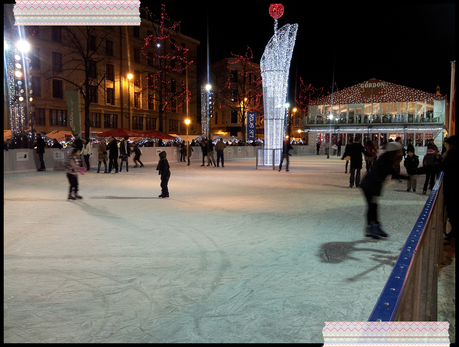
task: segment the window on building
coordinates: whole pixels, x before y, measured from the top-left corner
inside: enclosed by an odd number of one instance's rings
[[[53,79],[52,85],[53,87],[53,97],[62,99],[63,98],[63,94],[62,81],[60,80]]]
[[[58,26],[52,26],[52,41],[57,42],[61,42],[62,38],[62,36],[61,32],[62,28]]]
[[[390,110],[390,114],[392,115],[394,115],[398,114],[398,103],[396,102],[392,102],[389,104]]]
[[[106,55],[111,56],[115,55],[114,54],[114,50],[113,48],[114,46],[114,42],[110,40],[106,40]]]
[[[52,68],[53,72],[62,72],[62,53],[52,52]]]
[[[146,130],[156,130],[156,118],[148,117],[146,117]]]
[[[97,78],[97,62],[95,61],[89,60],[88,63],[88,76],[91,78]]]
[[[32,76],[32,83],[33,97],[40,97],[42,96],[41,91],[41,78],[37,76]]]
[[[95,49],[96,51],[96,37],[93,35],[89,35],[88,39],[88,43],[89,49],[94,51]]]
[[[36,108],[35,111],[35,118],[34,123],[35,125],[44,126],[46,125],[45,118],[45,109],[43,108]]]
[[[148,89],[152,90],[153,88],[154,90],[154,81],[155,81],[153,73],[149,73],[148,78],[147,76]]]
[[[140,27],[138,26],[133,26],[133,36],[136,37],[140,37]]]
[[[107,80],[111,81],[115,81],[115,78],[114,65],[110,64],[106,64],[106,76]]]
[[[140,105],[140,101],[141,95],[140,97],[140,92],[134,92],[134,106],[135,108],[139,108],[141,107]]]
[[[433,121],[434,113],[434,102],[432,101],[427,101],[426,104],[426,116],[429,121]]]
[[[133,129],[136,130],[143,130],[143,117],[134,116],[133,119]]]
[[[134,85],[140,87],[140,72],[136,70],[134,70]]]
[[[89,99],[91,103],[97,103],[98,101],[98,93],[97,86],[90,85],[89,88]]]
[[[237,123],[238,121],[238,112],[234,110],[232,110],[231,113],[231,123]]]
[[[107,88],[107,104],[115,105],[115,99],[114,88]]]
[[[231,102],[236,102],[238,95],[238,90],[236,89],[232,89],[231,92],[230,98]]]
[[[136,48],[134,48],[134,61],[136,62],[140,62],[140,49]]]
[[[104,128],[118,128],[118,115],[116,114],[104,114]]]
[[[416,103],[414,102],[408,102],[407,112],[408,114],[408,122],[411,123],[415,122],[415,115]]]
[[[230,72],[230,78],[231,82],[237,83],[238,81],[238,74],[237,70],[231,69]]]
[[[60,110],[50,109],[50,126],[66,126],[67,124],[67,111],[65,110]]]
[[[149,53],[147,54],[148,66],[154,66],[154,60],[152,59],[153,55],[152,53]]]
[[[32,50],[32,60],[31,62],[33,70],[39,70],[41,67],[41,51],[39,48],[35,47]]]
[[[170,39],[170,47],[173,51],[175,48],[175,40],[174,39]]]
[[[177,112],[176,99],[172,99],[170,102],[170,111],[174,113]]]
[[[169,122],[169,132],[178,132],[178,120],[176,120],[170,119]]]
[[[155,109],[154,96],[151,94],[149,94],[148,97],[148,110],[153,110]]]
[[[91,117],[90,126],[93,128],[101,128],[101,114],[99,113],[91,112]]]
[[[176,93],[177,91],[176,85],[176,81],[175,80],[171,80],[171,91],[172,93]]]

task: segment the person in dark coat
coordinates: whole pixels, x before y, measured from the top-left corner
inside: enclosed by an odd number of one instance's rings
[[[128,141],[128,137],[125,137],[120,143],[120,148],[119,146],[120,154],[120,172],[122,171],[123,163],[124,161],[126,164],[126,172],[128,172],[129,171],[128,166],[128,157],[129,159],[131,153],[131,149],[129,144]]]
[[[161,193],[158,197],[161,198],[169,198],[168,183],[171,174],[170,171],[170,167],[167,158],[166,159],[167,153],[163,151],[159,153],[159,155],[160,159],[157,166],[156,170],[160,171],[158,173],[161,177],[161,184],[160,184],[162,192]]]
[[[319,154],[320,149],[321,145],[320,147],[320,141],[317,141],[316,146],[316,150],[318,156]]]
[[[282,157],[280,161],[279,170],[277,171],[281,172],[284,159],[286,160],[286,171],[289,171],[289,156],[292,154],[289,154],[289,151],[293,148],[289,141],[285,140],[284,140],[283,144],[283,148]]]
[[[423,188],[423,190],[422,194],[424,195],[427,193],[427,189],[428,187],[431,191],[432,190],[435,183],[435,176],[436,170],[435,166],[437,163],[437,156],[434,149],[430,148],[428,148],[426,154],[423,159],[423,165],[425,168],[425,176],[426,176]]]
[[[449,234],[446,235],[445,239],[450,241],[452,237],[456,238],[458,224],[459,198],[459,157],[457,147],[457,135],[452,135],[445,142],[446,150],[442,157],[442,160],[437,167],[437,172],[444,171],[443,186],[444,202],[450,224],[452,228]]]
[[[349,139],[347,145],[346,143],[345,149],[343,155],[341,159],[342,160],[346,159],[345,169],[345,173],[349,172],[348,171],[348,167],[350,159],[350,155],[349,154],[345,154],[349,151],[350,146],[353,142],[353,140],[351,139]]]
[[[83,147],[83,143],[81,139],[80,139],[78,135],[75,135],[75,139],[73,143],[73,147],[79,149],[80,153],[82,153]],[[81,159],[79,162],[82,168],[83,165],[83,161]]]
[[[208,143],[207,139],[203,139],[201,142],[202,156],[202,165],[200,166],[205,166],[205,157],[207,157],[208,153]]]
[[[365,144],[365,151],[373,155],[369,156],[365,156],[366,168],[366,172],[370,171],[371,168],[376,158],[376,148],[371,140],[368,139],[366,143]]]
[[[115,168],[115,173],[118,173],[118,163],[119,151],[117,141],[115,138],[111,137],[109,139],[109,143],[107,147],[109,151],[109,173],[111,173],[113,168]]]
[[[63,147],[57,140],[55,137],[53,140],[53,143],[52,148],[55,148],[62,149]]]
[[[140,161],[140,157],[142,154],[141,150],[140,149],[138,144],[135,144],[134,149],[135,156],[134,157],[135,168],[138,167],[137,160],[140,164],[140,167],[144,167],[144,164]]]
[[[46,171],[45,162],[44,164],[43,156],[45,152],[45,149],[46,145],[44,140],[41,136],[41,134],[37,134],[37,139],[33,147],[36,148],[36,153],[38,154],[40,162],[40,168],[36,171]]]
[[[383,182],[393,173],[394,164],[399,164],[403,156],[402,145],[397,142],[390,142],[386,144],[383,152],[375,162],[371,170],[364,177],[360,185],[363,191],[367,205],[366,217],[367,221],[365,236],[377,239],[381,236],[385,237],[389,236],[381,229],[381,225],[378,218],[377,207],[377,197],[381,195]],[[399,178],[406,178],[408,177],[400,175]]]
[[[342,142],[340,138],[337,144],[337,155],[338,157],[341,156],[341,152]]]
[[[406,169],[409,176],[409,178],[407,182],[407,192],[409,192],[412,188],[414,193],[416,190],[417,180],[418,174],[417,176],[416,169],[418,168],[419,164],[419,157],[414,154],[414,150],[408,152],[408,155],[404,161],[404,165]]]
[[[186,146],[185,141],[182,141],[180,145],[180,162],[186,162]]]
[[[344,154],[342,159],[347,156],[350,156],[350,183],[349,187],[352,188],[355,182],[356,187],[359,187],[360,183],[360,175],[362,167],[362,154],[367,156],[371,156],[359,142],[354,142],[348,146],[346,146],[346,150]]]

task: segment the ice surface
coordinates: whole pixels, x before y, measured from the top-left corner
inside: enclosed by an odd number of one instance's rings
[[[160,181],[155,164],[116,174],[97,174],[93,169],[79,178],[81,201],[67,201],[68,182],[64,172],[56,171],[10,174],[4,175],[4,342],[268,342],[323,342],[322,331],[325,321],[363,321],[367,320],[392,269],[393,265],[427,198],[419,193],[406,193],[406,183],[395,182],[386,186],[380,199],[380,220],[390,237],[386,240],[373,241],[363,236],[365,204],[361,189],[349,188],[349,175],[344,173],[345,162],[335,157],[310,155],[291,157],[290,172],[255,167],[255,158],[225,161],[225,168],[203,167],[198,164],[171,162],[170,199],[158,199]]]

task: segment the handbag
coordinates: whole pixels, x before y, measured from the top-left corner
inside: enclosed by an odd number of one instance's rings
[[[345,159],[347,161],[348,161],[352,158],[350,156],[346,156]]]

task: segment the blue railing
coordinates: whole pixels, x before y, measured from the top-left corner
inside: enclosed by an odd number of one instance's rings
[[[368,321],[436,321],[437,289],[437,267],[443,256],[443,247],[442,238],[444,226],[444,215],[442,183],[444,173],[441,172],[429,197],[404,246]]]

